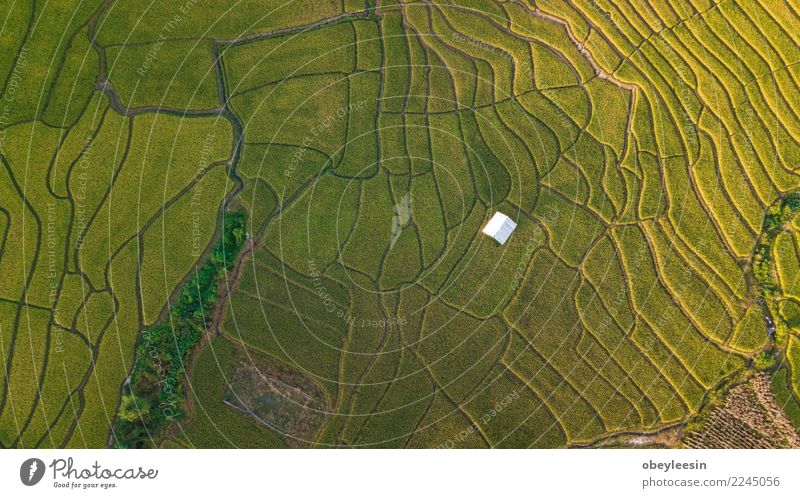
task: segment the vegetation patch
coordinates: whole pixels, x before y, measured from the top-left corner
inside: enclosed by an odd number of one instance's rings
[[[183,379],[189,354],[205,334],[213,319],[215,306],[218,299],[218,286],[221,279],[231,271],[246,240],[245,217],[241,212],[228,212],[223,218],[220,238],[213,248],[208,260],[196,270],[181,289],[176,302],[171,308],[168,320],[144,331],[137,346],[135,359],[131,374],[123,389],[123,396],[114,431],[115,447],[136,448],[157,445],[163,431],[170,423],[182,421],[185,416]]]

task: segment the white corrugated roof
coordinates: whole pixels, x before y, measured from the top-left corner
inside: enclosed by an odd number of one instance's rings
[[[517,224],[506,215],[498,211],[493,216],[482,230],[483,233],[492,237],[501,244],[505,243],[515,229]]]

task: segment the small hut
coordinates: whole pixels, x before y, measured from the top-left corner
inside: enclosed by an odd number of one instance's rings
[[[515,229],[517,224],[506,215],[498,211],[492,217],[482,230],[483,233],[493,238],[502,245],[506,242]]]

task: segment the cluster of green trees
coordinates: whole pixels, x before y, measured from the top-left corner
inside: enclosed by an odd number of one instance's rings
[[[176,301],[172,306],[167,319],[143,332],[137,345],[134,365],[130,377],[125,385],[117,420],[113,430],[115,446],[123,448],[137,448],[150,447],[159,440],[159,436],[166,427],[185,418],[185,399],[183,383],[186,361],[191,350],[200,341],[212,319],[213,310],[218,298],[218,285],[224,275],[232,269],[246,239],[245,214],[242,210],[224,213],[221,237],[215,245],[208,260],[198,268],[182,288]]]
[[[761,287],[765,297],[773,297],[779,289],[774,278],[772,264],[772,245],[779,233],[785,229],[786,224],[792,220],[800,211],[800,193],[793,193],[771,207],[764,219],[763,230],[754,253],[752,271],[755,278]]]
[[[763,304],[768,309],[770,322],[767,327],[772,327],[771,333],[776,346],[785,345],[787,330],[787,325],[776,306],[776,298],[780,297],[781,291],[775,273],[773,253],[773,246],[777,237],[800,212],[800,193],[793,193],[783,198],[769,209],[764,219],[762,231],[753,254],[752,273],[760,288],[764,299]],[[774,346],[772,349],[761,352],[754,359],[754,366],[760,370],[773,370],[781,361],[782,355]]]

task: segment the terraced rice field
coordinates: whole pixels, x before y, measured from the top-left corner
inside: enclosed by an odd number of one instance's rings
[[[776,401],[789,413],[800,397],[800,258],[793,220],[772,228],[769,214],[800,187],[799,2],[748,1],[465,0],[445,1],[258,0],[158,2],[147,7],[134,2],[79,2],[64,8],[74,20],[54,38],[39,6],[8,11],[29,28],[3,30],[5,96],[15,96],[2,121],[0,257],[0,351],[5,359],[0,407],[0,443],[4,446],[102,446],[115,443],[114,424],[139,333],[167,319],[170,298],[215,240],[222,211],[240,206],[248,211],[248,249],[220,286],[221,301],[208,315],[208,335],[188,363],[186,416],[162,434],[147,434],[151,444],[167,447],[275,446],[460,447],[551,447],[600,445],[624,434],[647,435],[681,427],[701,413],[720,388],[756,369],[773,370]],[[497,210],[510,216],[518,226],[505,246],[481,235],[481,228]]]
[[[0,406],[0,447],[103,447],[111,443],[110,430],[119,406],[121,389],[134,359],[134,347],[141,330],[157,321],[178,283],[189,273],[214,237],[221,211],[237,184],[230,175],[235,139],[232,123],[221,115],[162,111],[152,99],[144,107],[123,107],[114,91],[103,92],[105,77],[112,75],[96,36],[104,24],[100,17],[109,2],[60,2],[56,5],[14,1],[1,10],[7,14],[3,37],[4,82],[0,161],[0,210],[2,222],[0,253],[0,334],[3,360]],[[75,14],[69,27],[49,20],[55,16]]]

